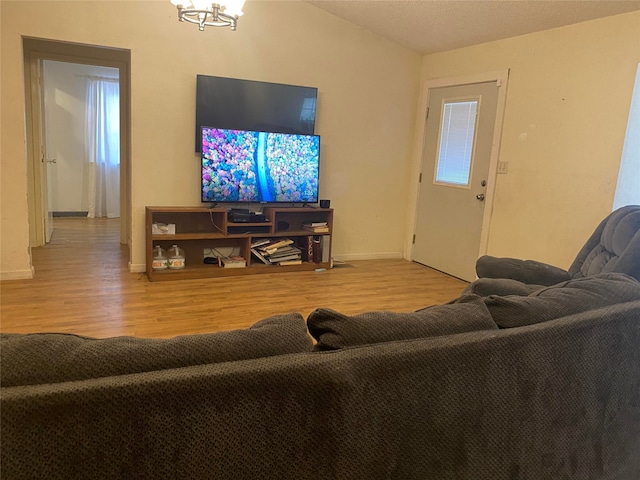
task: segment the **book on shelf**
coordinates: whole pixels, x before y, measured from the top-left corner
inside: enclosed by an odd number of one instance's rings
[[[235,257],[221,257],[221,263],[224,268],[242,268],[246,267],[246,260],[242,257],[233,256]]]
[[[272,242],[272,240],[267,238],[263,239],[259,239],[252,241],[251,246],[251,248],[255,248],[261,246],[266,245]]]
[[[313,262],[316,263],[322,263],[323,254],[322,249],[322,237],[320,236],[314,236],[313,239]]]
[[[320,222],[316,222],[306,221],[302,223],[303,226],[308,227],[319,227],[328,226],[328,222],[324,221]]]
[[[301,259],[302,254],[299,248],[294,247],[290,247],[285,251],[281,252],[279,251],[269,255],[264,255],[271,263],[275,263],[286,260],[295,259]]]
[[[301,260],[300,254],[289,254],[291,255],[284,256],[274,259],[269,259],[272,264],[280,264],[281,266],[282,262],[285,262],[295,260]]]
[[[266,253],[270,254],[276,251],[280,248],[293,244],[293,240],[289,239],[281,239],[283,240],[278,240],[271,243],[267,244],[257,247],[257,248]]]
[[[271,252],[266,252],[265,255],[271,258],[290,254],[296,252],[294,253],[298,253],[301,251],[297,248],[292,246],[284,246],[286,247],[281,247]]]
[[[303,229],[309,231],[316,233],[328,233],[329,231],[329,227],[327,226],[321,226],[313,227],[311,226],[303,225]]]
[[[302,260],[306,262],[313,262],[313,236],[309,235],[309,236],[303,238],[299,240],[299,244],[302,254]]]
[[[299,258],[297,259],[295,259],[278,262],[278,265],[282,266],[293,265],[297,265],[302,264],[302,260]]]
[[[254,256],[259,259],[262,263],[266,264],[270,264],[271,262],[264,256],[262,252],[261,252],[256,248],[251,248],[251,251]]]
[[[265,244],[256,246],[251,248],[251,253],[264,264],[277,264],[283,261],[298,260],[302,258],[302,252],[296,245],[295,247],[293,240],[287,238],[281,239],[272,240]]]

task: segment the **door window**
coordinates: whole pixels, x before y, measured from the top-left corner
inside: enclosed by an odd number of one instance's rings
[[[443,104],[435,176],[435,183],[442,184],[449,184],[457,186],[469,186],[472,158],[476,127],[476,122],[479,99],[465,100],[444,100]]]

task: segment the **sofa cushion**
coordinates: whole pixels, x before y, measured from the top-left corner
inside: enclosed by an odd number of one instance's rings
[[[157,339],[122,337],[99,339],[69,334],[50,333],[32,334],[3,334],[0,338],[0,383],[3,387],[62,382],[175,368],[271,356],[312,350],[313,342],[307,333],[304,319],[298,312],[266,318],[246,329],[196,335],[180,336],[169,339]]]
[[[571,280],[538,290],[527,296],[500,296],[492,295],[485,298],[485,302],[496,324],[501,328],[509,328],[523,326],[543,322],[602,307],[636,300],[640,300],[640,282],[625,274],[613,273],[606,273]]]
[[[477,330],[497,329],[481,297],[474,295],[464,295],[454,303],[429,307],[412,313],[399,313],[384,311],[374,311],[352,316],[348,316],[330,309],[323,308],[317,309],[310,314],[307,321],[310,334],[318,341],[317,348],[322,350],[335,349],[359,345],[445,335]]]

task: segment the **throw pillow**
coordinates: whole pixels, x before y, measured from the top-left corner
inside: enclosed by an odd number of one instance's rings
[[[492,295],[485,298],[485,302],[494,321],[501,328],[511,328],[543,322],[606,306],[640,299],[640,282],[631,277],[624,274],[605,273],[571,280],[550,287],[546,287],[536,291],[527,296],[498,296]]]
[[[322,350],[337,349],[358,345],[453,334],[477,330],[497,329],[481,297],[474,295],[465,295],[452,304],[434,306],[410,313],[399,313],[384,311],[374,311],[352,316],[348,316],[330,309],[323,308],[317,309],[310,314],[307,320],[307,325],[311,334],[317,341],[317,348]]]
[[[264,357],[312,350],[313,342],[307,333],[304,319],[298,312],[266,318],[246,329],[196,335],[180,336],[169,339],[156,339],[125,337],[99,339],[68,334],[47,333],[37,334],[3,334],[0,338],[0,383],[3,387],[62,382],[175,368]]]

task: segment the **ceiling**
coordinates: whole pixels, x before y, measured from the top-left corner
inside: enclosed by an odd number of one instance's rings
[[[577,23],[608,16],[640,10],[640,0],[411,0],[303,0],[308,3],[379,35],[422,54],[441,52]]]

